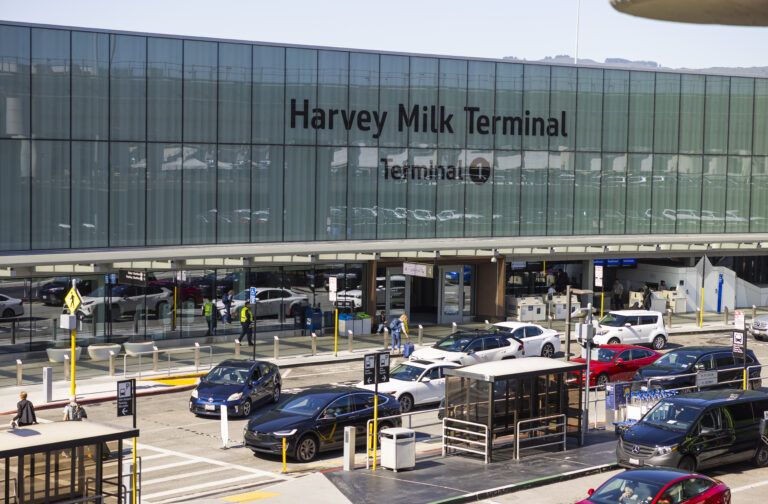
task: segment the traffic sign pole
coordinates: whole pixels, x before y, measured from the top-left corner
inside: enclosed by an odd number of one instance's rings
[[[76,391],[76,382],[75,378],[76,370],[76,328],[71,328],[71,351],[70,366],[71,386],[70,395],[75,397]],[[76,311],[81,303],[81,301],[76,289],[76,280],[72,278],[72,287],[65,298],[65,302],[72,316],[76,316]]]

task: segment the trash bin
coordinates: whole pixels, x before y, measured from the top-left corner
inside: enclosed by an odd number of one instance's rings
[[[381,430],[381,467],[392,469],[395,472],[401,469],[411,469],[415,467],[415,431],[404,428],[389,428]]]

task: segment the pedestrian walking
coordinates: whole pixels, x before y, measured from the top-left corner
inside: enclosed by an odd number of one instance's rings
[[[75,394],[70,396],[70,401],[65,407],[63,411],[63,421],[78,421],[88,418],[84,408],[77,403]]]
[[[623,286],[618,279],[616,279],[613,286],[612,291],[612,309],[622,309],[622,302],[624,290]]]
[[[222,302],[224,306],[223,321],[226,325],[231,325],[231,307],[233,300],[233,290],[230,290],[222,296]]]
[[[406,338],[408,338],[407,329],[407,316],[403,314],[398,318],[394,319],[390,324],[391,335],[392,339],[391,344],[391,350],[393,354],[397,353],[401,353],[401,336],[404,334]]]
[[[202,309],[202,313],[206,320],[207,324],[207,331],[205,336],[210,336],[215,334],[216,322],[216,309],[214,303],[208,298],[206,298],[203,305]]]
[[[240,341],[243,341],[244,336],[247,336],[247,340],[249,345],[254,345],[253,336],[253,327],[252,329],[253,317],[251,311],[248,305],[244,305],[240,312],[241,331],[240,336]]]
[[[17,413],[10,422],[12,428],[30,425],[37,423],[34,407],[32,403],[27,400],[27,393],[23,390],[20,394],[20,400],[17,404]]]

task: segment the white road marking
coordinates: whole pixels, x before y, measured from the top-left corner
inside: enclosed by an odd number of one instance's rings
[[[160,454],[151,455],[145,456],[141,456],[142,461],[145,461],[159,458],[168,457],[172,455],[162,453]]]
[[[227,470],[227,467],[218,467],[216,468],[209,468],[199,471],[188,473],[188,472],[177,474],[176,475],[148,480],[144,480],[143,477],[141,482],[142,486],[169,481],[201,475],[219,471]]]
[[[178,488],[165,491],[142,495],[142,500],[147,499],[151,499],[179,493],[181,492],[217,486],[224,486],[231,483],[248,479],[253,479],[253,474],[247,474],[238,477],[204,483],[196,485],[189,485],[182,488]]]
[[[733,493],[758,487],[766,485],[768,485],[768,481],[763,481],[761,482],[752,484],[740,487],[734,488],[731,489],[732,494]]]
[[[282,372],[281,373],[281,378],[285,378],[286,377],[292,372],[292,368],[290,368]]]
[[[149,467],[146,468],[142,467],[141,472],[144,473],[156,471],[180,466],[185,465],[193,464],[197,462],[196,460],[188,460],[190,459],[174,463],[157,466]],[[142,460],[143,462],[143,457]]]

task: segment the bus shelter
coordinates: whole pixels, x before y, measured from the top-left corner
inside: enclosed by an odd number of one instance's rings
[[[489,362],[463,367],[445,369],[445,408],[443,430],[443,453],[466,452],[483,455],[487,464],[492,460],[494,448],[513,447],[517,458],[521,450],[561,445],[564,450],[569,436],[582,445],[582,389],[578,384],[577,375],[586,369],[586,365],[540,357],[524,358]]]
[[[81,421],[44,423],[0,431],[0,501],[10,504],[64,503],[100,503],[119,504],[130,502],[131,497],[123,483],[123,440],[139,436],[138,429],[126,428],[110,424],[85,420]]]

